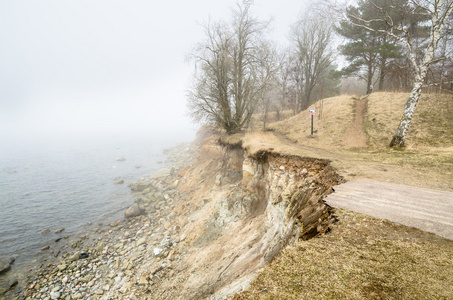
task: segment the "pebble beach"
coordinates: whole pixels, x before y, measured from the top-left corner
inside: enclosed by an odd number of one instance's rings
[[[176,174],[191,158],[192,152],[191,146],[185,144],[167,151],[169,168],[160,171],[150,177],[128,184],[135,196],[134,205],[140,207],[139,215],[121,219],[108,224],[99,224],[86,232],[62,238],[57,242],[42,249],[42,259],[33,267],[17,278],[11,277],[8,273],[4,274],[4,284],[0,299],[144,299],[146,294],[165,277],[171,276],[182,269],[178,264],[183,253],[176,250],[184,243],[185,237],[181,235],[176,214],[172,210],[181,197],[175,188],[179,182],[175,182]]]

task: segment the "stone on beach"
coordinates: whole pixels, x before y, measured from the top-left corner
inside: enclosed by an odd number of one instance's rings
[[[175,178],[166,178],[170,174],[166,171],[166,176],[156,179],[144,178],[129,184],[133,192],[140,190],[135,201],[124,213],[125,220],[119,220],[112,223],[99,223],[99,228],[93,229],[92,233],[81,236],[70,237],[67,242],[45,247],[49,251],[40,253],[44,258],[62,250],[58,260],[50,259],[46,261],[32,273],[35,277],[30,277],[23,295],[24,299],[100,299],[144,299],[143,295],[150,289],[180,268],[179,264],[184,251],[172,249],[180,244],[179,232],[182,226],[178,220],[179,214],[172,211],[178,204],[180,196],[173,185]],[[90,254],[85,260],[80,257],[82,253]],[[5,293],[14,293],[11,289]]]
[[[44,229],[46,230],[39,231],[38,234],[48,234],[50,231],[50,229]]]
[[[57,292],[51,292],[50,294],[50,298],[53,299],[59,299],[60,297],[60,292],[56,291]]]
[[[132,218],[140,215],[144,212],[138,203],[135,203],[127,209],[124,215],[125,218]]]
[[[17,278],[13,277],[14,278],[9,278],[5,280],[0,283],[0,297],[3,293],[4,294],[10,290],[18,284],[18,282]]]
[[[4,257],[0,257],[0,274],[2,274],[6,272],[11,269],[11,265],[15,260],[15,259],[11,257],[10,258]]]
[[[154,248],[153,250],[153,254],[158,257],[162,256],[162,255],[164,251],[164,249],[160,248]]]

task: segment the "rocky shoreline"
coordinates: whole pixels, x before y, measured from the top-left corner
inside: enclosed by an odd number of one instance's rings
[[[57,258],[51,258],[38,269],[28,275],[23,288],[19,293],[9,293],[8,299],[68,299],[228,299],[245,290],[263,267],[267,266],[287,246],[300,239],[307,239],[326,233],[334,220],[331,216],[329,207],[323,202],[323,198],[332,191],[332,187],[343,181],[326,160],[306,157],[287,156],[267,150],[255,152],[236,144],[219,144],[220,134],[207,130],[200,131],[195,142],[189,146],[179,147],[167,152],[171,168],[158,172],[149,178],[140,180],[129,185],[136,197],[135,202],[126,212],[126,218],[96,228],[80,236],[69,238],[57,252]],[[56,249],[49,249],[48,254],[55,253]]]
[[[142,299],[141,295],[154,285],[158,284],[162,278],[178,271],[179,254],[173,249],[186,238],[180,235],[180,227],[174,223],[175,214],[170,212],[179,196],[176,190],[175,176],[193,157],[193,146],[185,144],[166,151],[168,164],[173,168],[159,171],[149,178],[144,178],[129,185],[135,196],[135,205],[140,205],[140,215],[96,227],[80,235],[68,237],[50,251],[37,269],[30,270],[19,281],[15,278],[4,280],[8,286],[1,290],[0,299]]]

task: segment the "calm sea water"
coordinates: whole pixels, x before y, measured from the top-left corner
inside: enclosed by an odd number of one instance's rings
[[[0,256],[15,256],[19,264],[31,258],[45,245],[59,236],[52,231],[65,228],[61,236],[76,233],[86,228],[88,223],[108,222],[121,218],[125,210],[133,201],[128,183],[148,175],[165,166],[164,162],[166,158],[163,149],[176,145],[179,141],[167,137],[165,140],[154,137],[128,137],[79,138],[47,141],[39,140],[23,142],[4,142],[0,144]],[[126,182],[121,185],[112,183],[120,178]],[[49,234],[38,234],[41,230],[50,229]],[[124,157],[126,161],[115,161],[120,157]]]

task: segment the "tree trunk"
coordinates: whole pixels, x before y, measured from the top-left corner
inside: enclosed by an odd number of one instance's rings
[[[368,63],[367,80],[367,91],[366,93],[367,95],[371,93],[372,91],[371,86],[372,84],[373,70],[371,62]]]
[[[380,68],[379,81],[379,91],[384,91],[385,74],[386,62],[386,58],[383,58],[382,61]]]
[[[406,136],[417,104],[421,94],[421,90],[423,81],[417,80],[417,82],[415,83],[409,98],[406,104],[404,113],[402,119],[390,144],[390,147],[404,147]]]
[[[390,147],[404,147],[406,135],[414,113],[417,104],[420,97],[422,86],[425,80],[429,66],[433,61],[436,48],[440,39],[442,30],[444,25],[442,20],[440,22],[438,13],[442,11],[443,1],[435,1],[435,13],[432,14],[432,23],[430,35],[430,39],[421,64],[419,66],[416,61],[413,49],[410,49],[411,53],[410,57],[413,65],[415,67],[416,73],[414,85],[409,98],[406,104],[404,114],[396,132],[391,141]],[[450,2],[446,12],[444,12],[445,20],[449,16],[453,8],[453,6]]]

